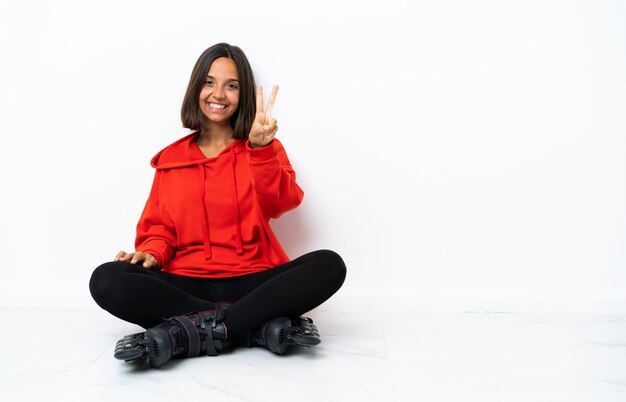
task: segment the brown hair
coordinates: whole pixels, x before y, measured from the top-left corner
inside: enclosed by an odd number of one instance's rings
[[[239,47],[224,43],[218,43],[205,50],[198,59],[192,71],[181,109],[181,116],[183,127],[193,130],[201,130],[206,132],[208,128],[208,123],[199,106],[199,96],[205,82],[206,75],[215,59],[225,57],[233,60],[236,64],[239,77],[240,92],[239,107],[230,118],[230,124],[233,129],[233,139],[247,139],[256,113],[256,85],[251,67],[244,53]]]

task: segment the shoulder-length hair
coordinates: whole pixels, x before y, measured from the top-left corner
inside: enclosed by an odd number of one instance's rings
[[[208,121],[201,111],[199,105],[199,97],[206,80],[206,76],[214,60],[221,57],[232,59],[236,64],[239,77],[239,90],[240,94],[238,110],[231,116],[230,124],[233,129],[233,139],[247,139],[256,113],[256,85],[251,67],[244,53],[239,47],[224,43],[218,43],[205,50],[198,59],[192,71],[181,109],[181,116],[183,127],[194,130],[208,131]]]

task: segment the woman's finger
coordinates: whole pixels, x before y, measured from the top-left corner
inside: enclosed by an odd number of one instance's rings
[[[264,112],[257,112],[255,116],[254,124],[260,127],[262,127],[265,123],[266,118]]]
[[[270,131],[266,133],[263,141],[263,145],[267,145],[273,140],[275,135],[278,130],[278,126],[274,126],[274,128]]]
[[[268,127],[269,125],[270,129],[273,129],[277,124],[277,120],[273,118],[270,118],[267,123]]]
[[[277,124],[277,123],[276,119],[271,119],[267,124],[263,126],[264,135],[266,135],[273,131]]]
[[[130,262],[131,264],[135,264],[139,261],[143,260],[145,258],[144,253],[143,253],[139,251],[139,252],[134,253],[134,254]]]
[[[117,261],[125,255],[126,253],[125,251],[121,251],[114,257],[114,261]]]
[[[266,121],[268,121],[272,118],[271,115],[274,105],[276,97],[276,95],[278,91],[278,85],[274,85],[273,89],[268,100],[267,108],[265,112],[266,114],[265,119],[266,117]]]
[[[262,86],[258,86],[257,88],[256,99],[256,113],[262,113],[263,111],[263,91]]]
[[[147,268],[151,268],[155,266],[156,266],[156,261],[155,257],[149,254],[147,254],[147,256],[145,260],[144,259],[143,267]]]

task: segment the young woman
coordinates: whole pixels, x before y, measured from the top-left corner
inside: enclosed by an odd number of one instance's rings
[[[200,56],[193,69],[181,110],[183,126],[195,131],[161,150],[150,162],[156,170],[151,192],[138,223],[134,254],[120,251],[113,261],[100,265],[93,273],[89,285],[92,296],[99,306],[120,318],[148,329],[144,332],[127,336],[116,345],[115,356],[121,360],[132,361],[147,358],[152,366],[158,367],[172,358],[214,355],[234,343],[245,346],[262,346],[278,354],[284,353],[290,345],[311,347],[321,341],[312,320],[300,316],[330,298],[344,283],[346,268],[340,256],[329,250],[314,251],[290,261],[269,226],[269,219],[277,217],[301,204],[303,194],[282,144],[275,137],[278,127],[272,113],[278,89],[275,85],[264,109],[262,87],[256,87],[251,67],[240,48],[221,42],[209,48]]]

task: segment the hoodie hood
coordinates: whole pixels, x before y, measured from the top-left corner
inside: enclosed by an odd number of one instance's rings
[[[179,168],[199,165],[211,162],[218,158],[231,152],[238,154],[245,151],[245,141],[241,140],[235,140],[221,151],[217,156],[209,158],[203,155],[196,142],[199,132],[194,132],[169,145],[157,153],[151,160],[151,166],[158,170]]]
[[[196,143],[199,133],[194,132],[169,145],[154,156],[151,161],[151,166],[158,170],[165,170],[183,168],[195,168],[198,172],[197,176],[200,183],[200,192],[197,199],[202,202],[203,222],[202,229],[203,233],[204,253],[205,260],[210,260],[212,256],[212,248],[211,244],[209,214],[207,210],[207,200],[206,185],[208,165],[215,165],[217,161],[227,157],[227,167],[230,179],[228,184],[230,188],[232,211],[235,222],[234,231],[236,243],[235,247],[238,255],[243,254],[243,245],[241,231],[240,209],[237,191],[237,181],[235,168],[237,163],[237,155],[245,152],[245,140],[235,140],[214,157],[207,158],[202,152]]]

